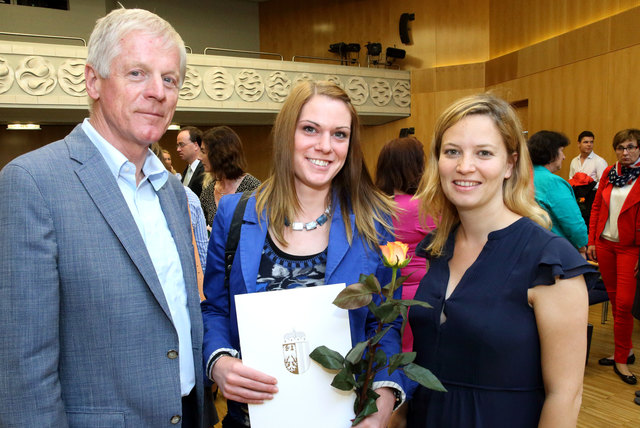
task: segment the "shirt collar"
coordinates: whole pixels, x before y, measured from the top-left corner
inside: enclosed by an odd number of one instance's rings
[[[81,126],[83,130],[90,140],[102,155],[114,177],[117,179],[123,166],[129,161],[125,156],[98,133],[90,123],[88,118],[85,118]],[[145,175],[149,180],[156,191],[160,189],[166,182],[168,178],[168,172],[162,163],[152,151],[148,150],[146,158],[143,167],[143,171]]]

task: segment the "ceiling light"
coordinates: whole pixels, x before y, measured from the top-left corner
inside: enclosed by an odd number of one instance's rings
[[[166,129],[169,130],[179,130],[181,129],[180,125],[176,124],[172,124]]]
[[[8,124],[7,126],[7,130],[41,130],[41,128],[39,124]]]

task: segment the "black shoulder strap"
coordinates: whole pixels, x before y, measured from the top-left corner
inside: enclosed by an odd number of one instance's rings
[[[253,191],[244,191],[235,209],[229,229],[225,250],[225,287],[229,289],[229,281],[231,269],[240,237],[243,218],[247,202]]]

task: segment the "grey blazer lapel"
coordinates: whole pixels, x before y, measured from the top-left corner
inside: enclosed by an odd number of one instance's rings
[[[191,317],[192,331],[192,335],[200,335],[200,341],[202,334],[202,329],[195,326],[201,324],[200,307],[200,299],[197,287],[197,283],[194,250],[191,235],[191,225],[188,212],[186,208],[187,204],[187,196],[181,184],[171,185],[169,179],[157,192],[163,212],[169,228],[172,234],[180,259],[187,293],[189,312]],[[198,317],[194,320],[195,314]]]
[[[79,163],[75,169],[76,174],[107,223],[121,242],[123,247],[137,268],[166,314],[171,319],[170,312],[160,283],[143,240],[116,181],[101,154],[78,125],[65,139],[72,159]]]

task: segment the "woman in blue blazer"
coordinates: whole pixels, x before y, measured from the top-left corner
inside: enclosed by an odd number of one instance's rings
[[[223,422],[224,428],[250,426],[244,403],[260,403],[277,393],[276,379],[242,364],[233,295],[239,294],[336,283],[356,283],[361,274],[375,273],[382,285],[389,281],[391,272],[381,264],[378,245],[392,239],[390,217],[394,207],[390,199],[376,189],[365,166],[360,145],[359,120],[350,99],[342,89],[330,82],[304,82],[293,89],[275,121],[273,135],[273,167],[271,175],[248,201],[244,212],[239,243],[229,278],[229,289],[225,288],[225,247],[233,215],[241,194],[222,197],[213,225],[209,247],[204,287],[206,299],[202,305],[205,329],[204,356],[208,374],[228,400],[229,413]],[[401,375],[397,372],[390,376],[383,370],[376,379],[377,404],[379,411],[360,422],[359,427],[385,427],[398,398],[403,399]],[[351,336],[354,344],[374,335],[376,321],[366,307],[350,311]],[[388,354],[400,352],[400,318],[383,340],[383,348]]]

